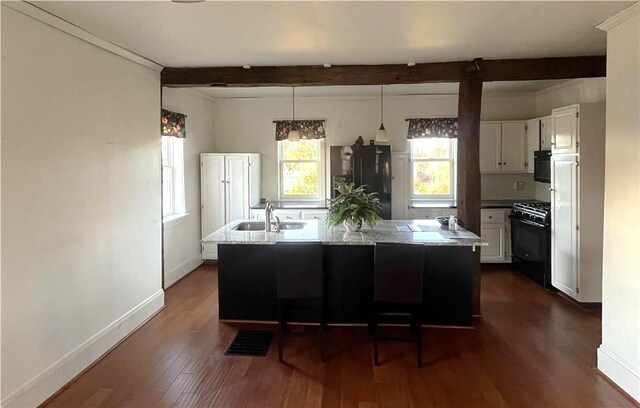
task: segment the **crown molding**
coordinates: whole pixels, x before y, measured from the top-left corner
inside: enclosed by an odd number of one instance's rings
[[[601,23],[595,27],[603,31],[608,31],[617,26],[634,17],[638,16],[640,13],[640,3],[636,2],[628,8],[613,16]]]
[[[79,27],[26,1],[3,1],[1,5],[7,7],[75,37],[114,54],[151,69],[155,71],[162,71],[163,67],[155,62],[113,43],[106,41]]]

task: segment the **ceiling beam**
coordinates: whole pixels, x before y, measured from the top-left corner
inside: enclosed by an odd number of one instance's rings
[[[227,87],[304,86],[323,86],[409,84],[435,82],[459,82],[469,77],[472,73],[483,82],[494,81],[538,80],[601,77],[606,76],[606,56],[586,56],[556,58],[526,59],[482,60],[427,63],[416,64],[412,67],[404,64],[370,65],[335,65],[328,68],[319,65],[291,66],[266,66],[247,69],[234,67],[166,68],[162,70],[161,81],[163,86],[174,87]]]

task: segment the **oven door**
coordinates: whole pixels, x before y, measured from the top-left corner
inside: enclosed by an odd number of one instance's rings
[[[525,262],[546,262],[549,250],[549,229],[543,224],[511,215],[511,231],[512,253],[513,256]]]
[[[534,151],[534,180],[538,182],[550,183],[551,177],[551,152],[547,151]]]

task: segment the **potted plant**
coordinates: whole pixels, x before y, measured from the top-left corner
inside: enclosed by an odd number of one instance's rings
[[[349,232],[355,232],[360,231],[364,220],[372,229],[375,226],[376,220],[380,218],[378,212],[381,208],[377,197],[377,193],[366,193],[366,186],[355,188],[353,184],[341,183],[337,188],[339,195],[335,198],[330,200],[329,212],[327,220],[327,226],[334,226],[342,223]]]

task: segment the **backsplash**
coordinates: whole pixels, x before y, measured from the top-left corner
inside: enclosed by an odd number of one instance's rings
[[[533,174],[527,173],[518,173],[516,174],[481,174],[481,198],[484,200],[521,199],[532,199],[536,198],[536,189]],[[523,182],[523,190],[515,190],[515,182]]]

